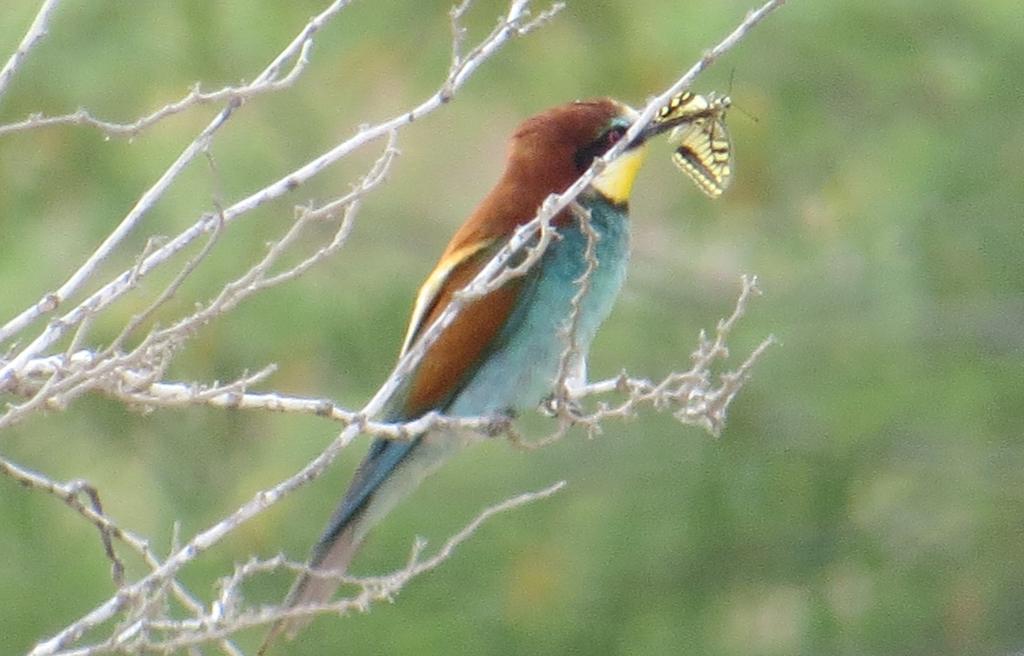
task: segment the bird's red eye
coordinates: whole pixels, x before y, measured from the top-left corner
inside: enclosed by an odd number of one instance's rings
[[[581,173],[587,169],[592,163],[595,158],[602,156],[624,136],[626,132],[626,128],[622,126],[614,126],[609,129],[599,133],[593,141],[577,151],[574,156],[574,160],[577,170]]]

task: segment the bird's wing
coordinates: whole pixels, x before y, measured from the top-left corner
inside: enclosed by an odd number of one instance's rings
[[[436,305],[448,279],[454,271],[464,265],[482,250],[486,249],[495,241],[493,239],[480,241],[457,248],[449,254],[445,254],[432,271],[419,289],[399,357],[404,356],[421,330],[427,327],[424,321]]]
[[[381,439],[375,440],[312,553],[309,564],[310,568],[338,572],[345,570],[366,532],[393,504],[443,460],[444,454],[435,448],[424,454],[420,436],[408,441]],[[390,422],[413,419],[432,409],[443,409],[483,359],[513,310],[521,287],[520,279],[515,279],[489,294],[466,305],[453,322],[429,348],[413,373],[404,393],[394,400],[383,417]],[[473,279],[505,242],[499,238],[480,241],[451,251],[443,257],[418,294],[402,352],[406,352],[424,330],[444,311],[456,293]],[[285,602],[286,608],[326,601],[339,585],[336,577],[320,578],[305,573],[297,580]],[[276,622],[264,643],[264,650],[281,631],[293,636],[310,618],[292,618]],[[420,452],[419,462],[409,465]]]
[[[389,421],[411,420],[431,410],[442,410],[480,362],[514,308],[520,283],[517,278],[489,294],[466,305],[453,322],[429,348],[412,374],[405,392],[387,412],[384,418]],[[444,310],[457,292],[473,279],[501,245],[501,240],[490,240],[472,248],[457,249],[441,260],[421,289],[416,302],[403,353],[413,344],[422,330],[430,325]],[[363,508],[375,492],[414,448],[418,440],[402,441],[378,439],[372,445],[315,550],[311,563],[316,567],[323,560],[325,549]]]
[[[389,419],[405,420],[417,417],[431,410],[443,410],[482,360],[514,309],[522,284],[518,278],[463,307],[455,319],[428,349],[414,372],[398,407],[392,408]],[[469,284],[505,242],[501,237],[474,242],[453,250],[442,258],[419,292],[402,351],[403,355],[449,305],[457,292]]]

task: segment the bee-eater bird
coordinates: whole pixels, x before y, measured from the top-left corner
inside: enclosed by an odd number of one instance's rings
[[[650,136],[677,126],[678,120],[652,124],[595,178],[577,200],[590,214],[590,230],[585,230],[576,214],[566,209],[551,223],[559,234],[525,275],[513,279],[486,295],[468,303],[426,351],[404,386],[390,398],[379,420],[406,423],[434,410],[456,418],[506,414],[534,408],[553,392],[566,348],[566,330],[572,327],[576,355],[572,366],[574,381],[585,377],[585,356],[598,328],[608,315],[625,277],[629,248],[628,200]],[[510,239],[517,227],[532,220],[547,196],[565,191],[599,157],[624,136],[638,113],[613,99],[572,102],[549,109],[523,122],[510,139],[505,169],[499,181],[457,231],[418,293],[402,350],[404,355],[454,298]],[[297,580],[284,604],[287,608],[328,601],[370,528],[459,448],[459,441],[438,430],[406,440],[376,439],[310,556],[309,568],[331,574],[325,578],[303,573]],[[260,653],[283,631],[292,636],[310,620],[296,618],[279,621],[271,630]],[[572,304],[584,277],[588,283],[573,321]],[[587,242],[596,232],[596,243],[588,272]]]

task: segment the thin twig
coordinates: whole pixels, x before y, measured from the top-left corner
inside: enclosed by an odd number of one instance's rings
[[[11,80],[27,57],[30,51],[47,35],[49,19],[59,4],[60,0],[44,0],[31,25],[16,49],[0,71],[0,99],[4,94]]]
[[[225,224],[299,187],[328,166],[366,144],[389,135],[440,107],[484,62],[509,40],[534,28],[536,21],[526,22],[524,0],[515,0],[503,20],[465,59],[432,96],[411,110],[375,126],[360,130],[357,134],[296,170],[224,210],[223,217]],[[51,323],[30,343],[0,368],[0,389],[9,384],[10,376],[30,359],[36,357],[82,320],[88,311],[99,312],[129,290],[130,272],[124,272],[102,287],[78,306]],[[212,228],[211,217],[205,216],[145,259],[139,268],[139,276],[145,275]],[[53,311],[64,296],[49,294],[40,303],[27,310],[0,329],[0,343],[14,335],[45,311]]]
[[[203,92],[199,84],[195,84],[185,96],[131,122],[120,123],[95,117],[88,110],[81,108],[71,113],[54,116],[33,114],[20,121],[0,125],[0,136],[12,133],[57,126],[82,125],[94,127],[102,131],[105,136],[132,138],[166,118],[183,112],[195,106],[224,102],[235,105],[258,96],[275,92],[291,87],[309,64],[309,55],[314,41],[307,39],[302,45],[301,50],[290,71],[278,79],[265,79],[238,86],[227,86],[211,92]]]
[[[148,640],[144,646],[151,651],[167,653],[232,635],[240,630],[269,624],[285,619],[325,614],[343,615],[355,612],[365,612],[376,602],[393,600],[412,579],[437,568],[452,557],[457,548],[473,536],[485,522],[497,515],[552,496],[565,487],[566,481],[559,481],[542,490],[520,494],[488,507],[451,537],[431,557],[421,557],[427,543],[420,539],[415,540],[405,567],[386,575],[370,577],[340,576],[340,581],[360,588],[355,595],[324,603],[284,608],[279,607],[256,612],[244,611],[240,591],[242,583],[256,575],[284,568],[297,572],[310,572],[308,566],[292,563],[280,557],[264,561],[253,560],[237,568],[230,579],[222,583],[221,595],[208,616],[180,621],[155,620],[139,627],[138,634],[145,635],[148,630],[170,633],[173,637],[162,641]],[[97,645],[91,653],[105,653],[105,645]],[[316,571],[315,575],[331,577],[328,573]]]
[[[85,485],[94,490],[94,486],[82,481],[73,481],[69,483],[60,483],[0,457],[0,474],[7,476],[27,488],[42,491],[59,499],[69,507],[95,526],[104,538],[104,550],[113,549],[112,544],[106,540],[116,540],[126,545],[138,554],[152,570],[158,569],[162,564],[152,551],[148,541],[118,526],[103,513],[99,504],[83,504],[78,496]],[[172,581],[171,587],[176,599],[191,613],[198,616],[202,613],[203,606],[180,582]],[[116,557],[112,558],[108,551],[108,557],[114,562],[119,562]]]
[[[350,232],[361,198],[382,183],[397,153],[392,136],[382,154],[352,191],[320,208],[303,210],[281,238],[272,243],[265,256],[244,274],[225,285],[214,299],[167,327],[153,330],[129,353],[121,354],[119,350],[126,337],[149,317],[158,307],[169,299],[210,252],[219,236],[219,229],[214,232],[201,252],[189,261],[148,308],[132,318],[114,341],[104,351],[65,361],[44,359],[52,365],[46,371],[51,377],[29,400],[11,407],[0,416],[0,429],[13,425],[43,407],[63,407],[72,399],[90,389],[97,389],[130,401],[133,391],[159,380],[174,353],[204,325],[232,309],[245,299],[267,288],[291,280],[340,249]],[[339,227],[332,241],[296,265],[280,273],[269,275],[271,268],[297,238],[308,223],[333,216],[344,206]],[[15,379],[15,386],[23,392],[31,389],[26,377]],[[124,382],[129,376],[137,382],[127,387]],[[38,377],[45,371],[36,367],[33,374]],[[78,364],[75,368],[55,366],[61,364]]]
[[[210,122],[142,196],[119,224],[78,270],[56,290],[43,295],[40,300],[0,327],[0,343],[11,338],[43,315],[55,311],[89,279],[100,265],[153,207],[192,160],[207,148],[213,135],[223,126],[242,103],[242,98],[236,96],[229,99],[227,106]],[[35,356],[64,335],[69,328],[79,323],[87,311],[99,311],[112,299],[101,293],[109,284],[57,321],[50,323],[40,336],[4,367],[0,369],[0,389],[8,375],[27,359]],[[284,63],[298,52],[301,61],[314,34],[331,18],[349,4],[351,0],[335,0],[330,6],[306,24],[299,34],[257,77],[253,84],[266,84],[275,80]],[[168,244],[145,259],[135,272],[140,278],[152,268],[146,265],[161,253],[167,253],[163,259],[185,246],[170,250]],[[131,273],[127,272],[116,279],[122,282],[121,294],[130,288]],[[211,221],[205,217],[200,222],[206,232],[213,228]]]
[[[584,363],[578,341],[578,334],[583,302],[590,290],[592,278],[599,265],[596,253],[597,245],[601,237],[593,227],[590,210],[575,202],[571,206],[574,215],[579,223],[581,232],[585,235],[587,241],[584,251],[585,268],[583,274],[574,283],[578,288],[570,302],[569,316],[562,329],[565,347],[559,359],[559,365],[554,388],[555,399],[567,399],[569,394],[568,385],[571,374],[584,372],[572,372],[573,366],[582,367]],[[572,382],[580,384],[585,383],[585,379]],[[560,403],[559,412],[565,408]]]

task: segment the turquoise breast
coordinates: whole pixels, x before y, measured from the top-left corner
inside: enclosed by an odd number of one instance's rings
[[[559,361],[566,348],[564,333],[570,314],[571,303],[579,288],[578,282],[587,270],[586,253],[588,238],[575,220],[571,225],[559,229],[560,238],[552,241],[539,262],[527,275],[519,301],[499,334],[482,359],[483,363],[456,395],[446,410],[447,414],[458,416],[476,416],[531,409],[551,394],[559,369]],[[599,238],[596,245],[597,266],[589,277],[589,287],[576,324],[575,339],[579,354],[584,360],[597,330],[610,313],[625,278],[629,252],[629,224],[625,208],[615,208],[600,198],[588,197],[580,200],[591,210],[591,225]]]

